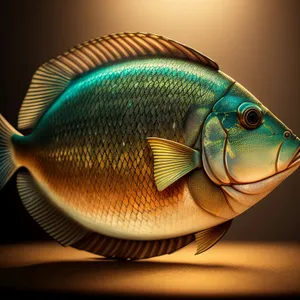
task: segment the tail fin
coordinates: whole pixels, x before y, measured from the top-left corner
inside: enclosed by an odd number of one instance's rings
[[[10,125],[0,113],[0,191],[17,169],[18,167],[13,156],[13,146],[11,140],[11,139],[14,134],[21,135],[21,134]]]

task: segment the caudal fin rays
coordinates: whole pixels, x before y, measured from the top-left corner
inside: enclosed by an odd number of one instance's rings
[[[15,161],[13,151],[13,146],[11,140],[13,134],[22,135],[10,125],[0,113],[0,191],[18,168],[17,162]]]

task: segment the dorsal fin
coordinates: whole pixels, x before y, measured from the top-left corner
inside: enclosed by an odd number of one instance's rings
[[[212,68],[218,71],[218,66],[214,61],[195,50],[173,40],[153,34],[139,33],[118,33],[94,39],[78,45],[62,55],[44,64],[35,72],[19,113],[18,124],[19,129],[33,128],[41,116],[51,104],[65,89],[71,80],[77,76],[100,66],[104,65],[117,61],[138,57],[155,56],[179,58],[191,60]]]

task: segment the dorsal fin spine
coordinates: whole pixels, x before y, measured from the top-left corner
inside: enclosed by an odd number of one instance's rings
[[[78,73],[82,73],[82,71],[79,67],[71,58],[64,56],[60,56],[56,59],[58,60],[53,60],[49,62],[54,66],[54,71],[61,72],[61,71],[67,75],[65,76],[75,76],[77,72]],[[49,65],[49,66],[51,70],[51,65]],[[64,63],[64,64],[61,62],[62,60]]]
[[[23,103],[19,114],[18,127],[22,129],[32,128],[47,109],[64,90],[72,79],[84,73],[113,61],[118,61],[130,58],[153,56],[181,58],[200,63],[213,69],[218,70],[217,64],[210,59],[195,50],[177,42],[154,34],[136,33],[120,33],[97,38],[80,44],[54,59],[42,65],[35,73]]]

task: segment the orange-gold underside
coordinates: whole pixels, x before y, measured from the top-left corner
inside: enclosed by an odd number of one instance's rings
[[[111,226],[121,227],[126,231],[140,231],[155,230],[155,226],[161,226],[161,219],[166,218],[166,226],[173,227],[172,222],[176,222],[176,211],[178,208],[178,204],[182,199],[184,184],[184,180],[180,180],[162,192],[158,192],[153,177],[153,167],[149,157],[150,153],[148,149],[141,159],[125,156],[119,160],[119,164],[109,163],[103,163],[96,160],[95,164],[86,162],[87,157],[81,157],[82,161],[74,158],[57,156],[52,157],[44,153],[33,156],[27,157],[25,164],[31,172],[36,180],[46,186],[61,201],[69,207],[69,209],[85,216],[93,222],[103,222]]]

